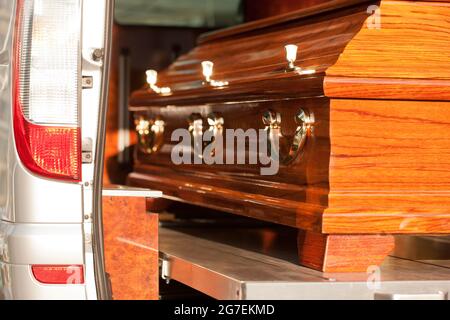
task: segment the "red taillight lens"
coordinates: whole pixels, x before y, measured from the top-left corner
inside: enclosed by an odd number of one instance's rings
[[[32,271],[33,275],[37,281],[46,284],[84,284],[84,271],[82,265],[32,265]]]
[[[24,165],[30,170],[41,175],[53,178],[68,178],[79,181],[80,177],[81,158],[80,157],[80,133],[78,128],[73,128],[41,126],[30,123],[20,117],[20,111],[16,110],[15,119],[15,135],[17,150],[20,157]]]
[[[49,178],[77,181],[81,181],[81,131],[79,125],[80,61],[81,7],[80,0],[18,0],[17,7],[14,54],[14,133],[16,148],[21,161],[30,171]]]

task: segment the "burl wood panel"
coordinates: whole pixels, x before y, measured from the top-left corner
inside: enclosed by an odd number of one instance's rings
[[[390,235],[329,235],[317,233],[300,231],[298,235],[298,239],[299,261],[302,265],[325,272],[366,272],[368,267],[373,265],[377,266],[381,264],[385,258],[394,248],[394,237]]]
[[[105,264],[106,270],[111,279],[113,300],[155,300],[159,299],[158,292],[159,267],[158,262],[158,215],[146,213],[146,199],[142,197],[116,197],[104,196],[103,201],[103,221]]]

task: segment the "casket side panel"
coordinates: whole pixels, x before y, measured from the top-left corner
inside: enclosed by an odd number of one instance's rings
[[[224,31],[223,35],[213,35],[201,41],[198,47],[178,60],[158,77],[159,86],[171,86],[172,94],[167,96],[157,95],[146,87],[133,93],[130,109],[138,116],[163,118],[167,124],[164,133],[164,145],[158,153],[147,155],[137,152],[134,172],[129,177],[129,182],[135,185],[160,189],[169,198],[317,232],[336,234],[397,233],[450,233],[449,213],[450,177],[450,141],[447,137],[450,123],[450,61],[448,54],[450,43],[450,5],[442,2],[380,1],[365,2],[353,1],[348,6],[314,13],[291,20],[272,21],[269,25],[258,24],[256,29],[242,27],[242,32]],[[196,112],[205,118],[212,112],[223,115],[225,128],[264,129],[261,117],[265,110],[272,109],[281,113],[284,133],[291,136],[295,129],[293,115],[302,107],[314,116],[314,133],[309,137],[300,158],[288,165],[282,165],[276,176],[260,176],[258,166],[244,165],[175,165],[170,159],[172,131],[178,128],[187,128],[189,115]],[[287,72],[283,46],[291,42],[300,46],[296,66],[317,71],[309,76]],[[205,87],[200,65],[203,60],[215,61],[214,79],[228,81],[229,85],[219,88]],[[380,7],[380,28],[374,27],[374,11],[367,10],[371,4]]]
[[[327,70],[324,82],[324,92],[330,99],[330,182],[329,207],[323,214],[323,232],[338,233],[348,232],[361,233],[385,232],[390,233],[448,233],[450,229],[449,219],[450,169],[450,141],[446,134],[450,128],[450,53],[450,7],[448,3],[439,2],[382,1],[380,7],[379,28],[369,27],[376,21],[370,16],[361,30],[346,47],[335,64]]]

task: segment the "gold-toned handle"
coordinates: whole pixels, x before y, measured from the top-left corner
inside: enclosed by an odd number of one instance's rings
[[[270,147],[271,155],[275,155],[283,165],[287,165],[297,158],[305,145],[308,135],[310,135],[312,131],[313,121],[312,116],[302,109],[301,108],[295,117],[295,121],[298,126],[297,127],[294,136],[286,136],[281,133],[281,114],[272,110],[269,110],[264,113],[262,119],[268,133],[268,146]]]
[[[224,119],[220,114],[216,113],[210,113],[207,120],[209,127],[208,131],[210,131],[212,144],[213,146],[211,150],[211,156],[222,155],[223,150],[220,149],[221,148],[223,149],[223,135],[224,123]]]
[[[211,140],[210,141],[215,145],[218,140],[222,137],[223,133],[224,121],[223,117],[216,113],[212,113],[208,115],[207,120],[209,127],[205,133],[203,129],[204,125],[204,120],[200,113],[192,113],[188,119],[189,129],[190,134],[192,139],[192,148],[194,153],[198,158],[202,158],[203,156],[202,152],[205,148],[210,142],[208,141],[203,141],[203,134],[210,136]],[[214,147],[211,151],[212,157],[218,150]]]
[[[165,123],[162,119],[158,118],[154,119],[147,119],[142,116],[135,119],[135,126],[138,137],[138,147],[140,151],[146,154],[150,154],[155,153],[160,150],[160,149],[164,143],[164,131]]]
[[[203,132],[203,119],[200,113],[192,113],[187,120],[189,125],[188,131],[192,133],[191,134],[195,135],[202,134]]]
[[[224,120],[222,116],[220,114],[216,113],[212,113],[208,115],[208,117],[207,121],[209,125],[209,130],[213,131],[214,133],[214,137],[216,137],[220,134],[221,135],[223,130],[224,124]]]
[[[189,126],[188,129],[191,136],[191,147],[194,154],[194,160],[204,158],[202,153],[203,149],[203,119],[200,113],[194,113],[189,116],[188,121]]]

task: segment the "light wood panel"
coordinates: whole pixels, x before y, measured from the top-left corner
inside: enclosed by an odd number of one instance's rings
[[[381,1],[379,6],[380,20],[380,26],[376,28],[369,27],[373,20],[370,16],[364,25],[348,44],[336,63],[326,71],[328,76],[337,76],[371,78],[422,79],[450,79],[450,4],[442,2],[404,1]]]
[[[300,231],[298,236],[299,258],[300,264],[329,273],[338,272],[367,272],[369,267],[380,265],[388,254],[394,249],[394,238],[390,235],[326,235],[317,233]]]

